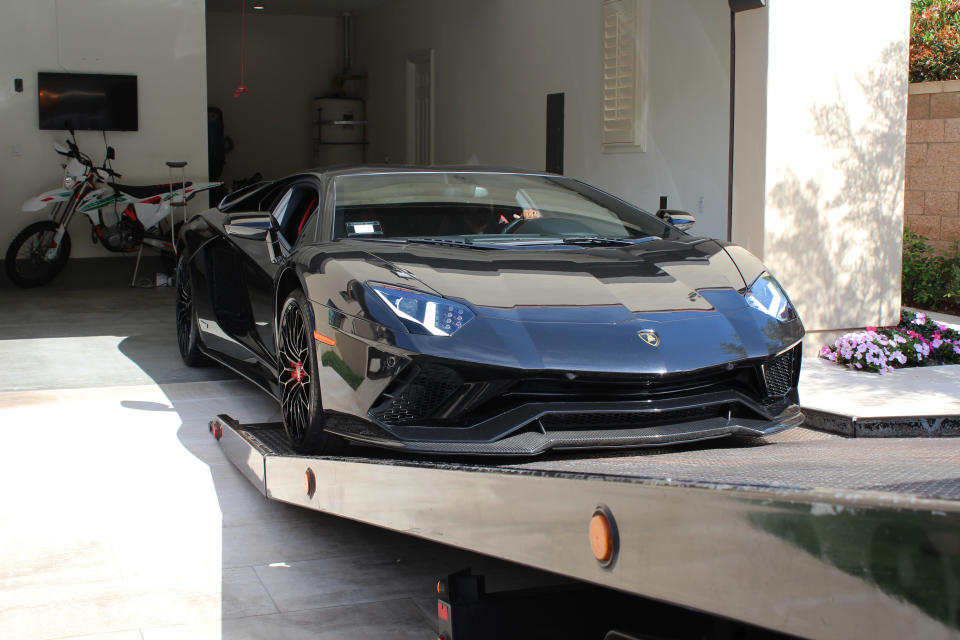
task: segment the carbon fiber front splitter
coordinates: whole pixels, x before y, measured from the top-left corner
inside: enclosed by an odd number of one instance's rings
[[[790,405],[772,420],[711,418],[671,425],[619,429],[563,430],[564,431],[525,430],[495,440],[482,442],[458,441],[400,440],[379,435],[372,429],[355,429],[342,425],[327,425],[327,430],[350,440],[375,446],[419,452],[466,455],[538,455],[549,450],[580,449],[607,449],[662,446],[733,436],[760,437],[780,432],[803,423],[804,417],[798,405]]]

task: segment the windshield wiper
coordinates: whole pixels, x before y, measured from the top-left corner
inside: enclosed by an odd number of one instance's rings
[[[561,241],[565,244],[588,245],[617,245],[621,246],[632,245],[636,243],[636,239],[630,239],[594,236],[589,236],[585,237],[563,237]]]
[[[467,239],[460,240],[433,238],[413,237],[415,238],[405,238],[402,240],[406,243],[419,243],[446,246],[469,246],[474,244],[471,240]]]

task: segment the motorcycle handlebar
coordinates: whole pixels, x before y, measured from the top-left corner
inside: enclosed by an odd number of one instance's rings
[[[116,179],[122,178],[122,174],[120,174],[108,167],[97,167],[96,170],[99,173],[105,174],[109,177],[118,178]]]

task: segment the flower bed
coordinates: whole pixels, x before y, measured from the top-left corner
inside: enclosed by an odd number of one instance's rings
[[[822,346],[819,356],[854,369],[882,373],[890,372],[898,368],[950,364],[960,364],[960,333],[928,318],[925,313],[902,310],[900,323],[893,327],[868,327],[865,331],[845,334],[832,345]]]

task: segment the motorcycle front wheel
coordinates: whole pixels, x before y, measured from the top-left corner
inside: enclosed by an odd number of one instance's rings
[[[48,255],[58,227],[53,221],[41,221],[28,226],[19,233],[10,244],[5,257],[5,267],[8,278],[18,286],[26,288],[40,286],[46,284],[62,271],[69,257],[71,246],[69,234],[65,232],[53,256]]]

